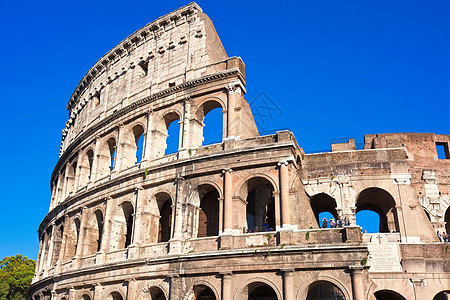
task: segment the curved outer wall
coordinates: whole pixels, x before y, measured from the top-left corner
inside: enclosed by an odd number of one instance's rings
[[[60,157],[51,178],[52,197],[49,212],[39,227],[40,246],[35,276],[30,291],[31,299],[203,299],[247,299],[261,293],[270,293],[277,299],[304,299],[318,286],[326,283],[346,299],[374,299],[377,292],[395,292],[407,299],[432,299],[436,293],[449,290],[448,253],[436,237],[435,231],[445,230],[450,188],[449,160],[436,158],[436,144],[448,146],[450,138],[445,135],[407,133],[365,136],[365,150],[356,150],[351,142],[332,146],[333,152],[306,155],[288,130],[265,136],[259,136],[249,105],[245,98],[245,66],[239,57],[228,58],[210,19],[197,4],[191,3],[147,25],[127,38],[101,58],[82,79],[68,103],[69,118],[64,129]],[[215,107],[222,110],[222,142],[203,146],[204,117]],[[385,222],[382,235],[362,234],[359,226],[354,226],[356,212],[365,209],[376,211]],[[317,214],[324,211],[332,212],[336,217],[349,218],[350,226],[320,229]],[[169,124],[179,124],[178,152],[166,154]],[[377,251],[376,240],[392,252],[393,264],[387,266]]]

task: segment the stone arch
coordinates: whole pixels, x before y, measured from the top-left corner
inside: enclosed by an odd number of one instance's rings
[[[337,203],[335,199],[329,195],[325,193],[319,193],[310,197],[310,204],[316,219],[319,229],[321,226],[321,220],[319,220],[319,214],[325,212],[330,212],[336,220],[338,218],[338,214],[336,209],[337,205]]]
[[[390,290],[384,289],[386,290],[379,290],[374,293],[375,298],[378,300],[407,300],[402,295],[397,292]]]
[[[80,300],[91,300],[91,296],[87,294],[83,294],[80,298]]]
[[[162,287],[158,286],[153,286],[149,288],[148,292],[150,295],[150,299],[153,300],[164,300],[168,299],[168,295],[164,289]]]
[[[83,256],[86,256],[94,254],[100,251],[102,239],[103,230],[104,226],[104,215],[103,211],[98,207],[95,211],[91,213],[85,225],[84,230],[84,252]]]
[[[209,282],[205,280],[198,280],[194,282],[185,290],[184,295],[185,295],[184,300],[194,300],[211,299],[209,298],[201,298],[202,294],[203,293],[208,290],[213,294],[216,300],[220,300],[220,294],[218,290]]]
[[[372,211],[378,214],[380,221],[379,232],[400,232],[399,222],[397,213],[396,208],[396,204],[395,200],[391,194],[385,190],[377,187],[370,187],[361,191],[358,195],[356,199],[356,213],[363,210],[367,210]]]
[[[283,299],[282,294],[274,282],[266,278],[260,277],[255,277],[246,281],[237,289],[233,299],[237,300],[244,299],[248,299],[249,295],[252,291],[251,289],[257,288],[259,284],[260,285],[265,285],[271,288],[274,292],[275,293],[278,300],[282,300]]]
[[[262,173],[254,173],[250,175],[249,175],[239,182],[236,189],[235,188],[234,196],[243,197],[245,197],[248,192],[248,186],[246,186],[249,180],[250,180],[257,177],[263,178],[270,182],[272,184],[275,193],[278,193],[279,191],[277,180],[275,180],[270,176],[266,174]]]
[[[445,300],[450,299],[450,290],[446,290],[442,291],[436,294],[433,298],[433,300]]]
[[[328,282],[336,286],[343,294],[346,300],[352,300],[351,295],[343,282],[332,276],[325,274],[320,274],[318,275],[313,277],[306,281],[302,282],[301,286],[298,291],[296,298],[298,300],[306,300],[310,286],[314,284],[316,282]]]
[[[49,252],[50,248],[50,244],[53,228],[53,226],[51,225],[47,227],[43,235],[42,242],[43,240],[43,248],[41,252],[41,259],[42,261],[40,263],[41,267],[40,269],[42,270],[48,267],[48,259],[49,255],[52,255]]]
[[[67,169],[66,180],[66,192],[64,196],[64,198],[68,197],[71,193],[75,192],[77,187],[75,185],[75,179],[77,175],[77,165],[78,163],[76,158],[73,158],[69,163],[69,165]]]
[[[198,196],[198,208],[199,206],[198,216],[197,237],[216,236],[219,234],[219,204],[220,192],[218,191],[216,186],[208,184],[199,184],[196,188],[196,193]]]
[[[94,155],[94,150],[92,147],[88,147],[83,153],[81,159],[79,163],[79,168],[80,170],[78,176],[79,176],[78,185],[81,186],[85,186],[92,178]]]
[[[224,102],[220,98],[216,97],[209,97],[199,102],[195,109],[195,122],[191,123],[192,127],[191,140],[191,147],[196,148],[202,146],[204,141],[204,135],[203,128],[208,125],[204,123],[206,115],[215,109],[220,108],[222,109],[222,114],[221,131],[220,135],[223,139],[226,126],[225,127],[226,121],[223,112],[226,106]]]
[[[131,244],[132,240],[133,229],[134,207],[132,203],[128,200],[122,200],[118,206],[117,214],[113,218],[113,224],[111,232],[111,236],[110,241],[112,250],[128,248],[127,247]]]
[[[313,300],[317,299],[330,300],[351,300],[348,298],[346,298],[342,290],[335,284],[328,281],[320,280],[322,281],[316,281],[312,283],[308,286],[308,290],[306,300]]]
[[[71,259],[76,255],[76,251],[80,241],[80,236],[79,238],[81,222],[79,217],[77,216],[72,219],[66,226],[66,239],[63,262]]]
[[[105,299],[106,300],[123,300],[125,299],[121,292],[115,291],[111,292]]]
[[[52,258],[51,265],[55,265],[59,260],[60,258],[60,254],[63,244],[62,246],[62,242],[64,234],[64,223],[61,222],[57,227],[57,229],[55,233],[54,241]]]
[[[99,148],[99,153],[94,154],[98,157],[97,170],[97,178],[101,178],[109,174],[115,168],[116,162],[117,153],[116,152],[118,143],[117,142],[117,137],[114,135],[109,135],[108,137],[104,138],[104,140]]]
[[[123,167],[127,168],[139,163],[143,160],[146,131],[146,126],[139,121],[137,121],[130,125],[127,131],[122,145],[122,155]]]
[[[155,193],[153,197],[157,206],[157,214],[160,216],[157,220],[156,228],[158,228],[156,238],[157,236],[156,242],[160,243],[163,242],[167,242],[171,239],[172,233],[173,199],[174,199],[170,193],[166,191],[160,191]]]
[[[273,181],[271,177],[264,174],[254,174],[248,177],[240,186],[238,189],[240,198],[246,201],[241,203],[246,207],[239,207],[239,211],[245,211],[245,220],[242,225],[249,232],[271,231],[276,229],[277,221],[279,214],[276,210],[274,195],[277,191],[275,182]]]
[[[154,128],[152,132],[153,137],[152,140],[153,145],[152,150],[152,157],[157,158],[164,156],[166,153],[168,142],[171,142],[168,140],[169,136],[169,126],[174,122],[181,119],[181,114],[178,110],[174,109],[169,110],[164,112],[156,116],[156,120]],[[180,145],[180,127],[178,127],[178,144],[177,150]]]

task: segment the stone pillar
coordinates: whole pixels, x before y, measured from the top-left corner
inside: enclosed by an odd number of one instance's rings
[[[294,270],[293,268],[288,268],[284,269],[280,269],[283,274],[283,292],[284,296],[283,299],[286,300],[295,300],[295,287],[293,274]]]
[[[95,181],[97,178],[97,173],[99,165],[100,151],[100,137],[96,135],[95,140],[94,155],[92,164],[92,168],[91,175],[89,181],[90,182],[95,182]]]
[[[143,188],[135,188],[135,209],[133,221],[131,244],[128,248],[129,248],[129,258],[139,258],[139,246],[141,243],[142,217],[142,210],[141,203],[144,201],[140,200],[141,194],[143,192]]]
[[[72,286],[69,290],[68,300],[75,300],[76,292],[75,288],[73,287]]]
[[[127,295],[126,299],[140,299],[140,297],[138,297],[138,291],[137,287],[138,283],[136,279],[130,279],[132,280],[128,280],[127,289]]]
[[[56,186],[56,192],[55,190],[54,200],[53,204],[51,208],[54,208],[60,201],[62,191],[61,190],[61,181],[64,180],[64,179],[60,172],[58,172],[58,178]]]
[[[103,287],[102,286],[100,283],[97,283],[95,286],[93,300],[101,300],[102,292]]]
[[[44,240],[42,239],[40,239],[40,244],[38,254],[38,256],[36,261],[36,265],[35,272],[37,276],[40,271],[41,271],[41,263],[43,259],[43,255],[42,255],[44,247],[43,248]],[[34,280],[33,281],[34,283]]]
[[[61,177],[63,177],[62,180],[64,180],[63,189],[61,196],[61,198],[59,202],[62,202],[67,198],[69,189],[68,187],[69,183],[69,169],[71,165],[69,162],[67,162],[64,169],[64,176]]]
[[[56,230],[55,229],[55,223],[52,223],[51,226],[52,226],[51,235],[49,243],[49,248],[47,257],[47,261],[45,263],[48,268],[52,267],[51,266],[52,259],[53,255],[54,244],[55,240],[54,238]]]
[[[220,198],[218,198],[219,206],[219,233],[224,231],[224,227],[223,225],[224,221],[223,217],[224,213],[224,198],[222,197]],[[197,222],[194,224],[198,224]]]
[[[104,222],[104,226],[102,236],[101,247],[97,257],[97,262],[100,263],[105,263],[106,259],[106,253],[107,253],[109,249],[109,245],[110,235],[112,224],[111,209],[112,211],[113,199],[109,198],[105,200],[106,206],[105,211]]]
[[[79,151],[77,155],[76,163],[77,163],[73,189],[73,193],[75,193],[78,189],[80,184],[80,180],[82,171],[82,163],[81,165],[82,159],[82,155],[83,151]]]
[[[232,272],[230,271],[225,271],[220,273],[222,276],[222,300],[231,300],[233,299],[232,290]]]
[[[173,232],[172,231],[172,236],[174,239],[178,239],[182,238],[181,233],[182,235],[182,213],[183,215],[182,206],[182,186],[184,183],[184,178],[180,177],[176,179],[176,192],[174,204],[175,204],[173,215],[172,220],[173,218],[173,224],[172,228]]]
[[[190,148],[190,140],[191,140],[189,135],[190,131],[190,125],[191,103],[191,98],[188,96],[186,96],[183,103],[183,109],[180,126],[180,138],[179,151],[182,150]]]
[[[239,136],[238,130],[239,128],[238,123],[239,123],[235,116],[235,112],[234,110],[241,94],[240,86],[236,86],[230,85],[226,87],[227,95],[227,124],[226,129],[227,127],[226,138]]]
[[[281,221],[280,202],[280,193],[278,192],[273,192],[272,195],[274,197],[275,207],[275,227],[276,231],[279,231],[281,228]]]
[[[282,228],[289,229],[290,227],[290,207],[289,190],[289,186],[288,161],[283,161],[278,163],[279,169],[279,181],[280,185],[281,205],[281,220]]]
[[[170,283],[169,300],[176,300],[180,299],[180,294],[179,287],[180,289],[181,280],[180,276],[177,274],[171,274],[173,275],[169,275],[170,279]]]
[[[353,300],[364,300],[364,291],[363,278],[362,274],[363,266],[351,266],[349,267],[351,274],[352,290],[353,296]]]
[[[53,300],[57,300],[58,298],[57,299],[57,294],[55,290],[52,290],[50,293],[50,299]]]
[[[233,198],[232,200],[233,192],[233,186],[232,169],[225,169],[223,170],[224,178],[224,216],[223,233],[231,233],[233,228]]]
[[[152,136],[151,131],[152,133],[152,127],[153,115],[152,111],[149,111],[146,115],[147,122],[147,126],[145,134],[145,138],[144,141],[145,143],[143,151],[142,160],[141,162],[151,160],[152,142]]]
[[[123,166],[123,162],[125,159],[125,151],[124,150],[126,146],[126,137],[124,136],[125,132],[123,123],[121,123],[118,128],[118,135],[116,145],[116,149],[114,165],[113,171],[119,172],[124,168]]]
[[[79,261],[82,256],[84,243],[85,226],[86,220],[86,211],[87,207],[83,207],[81,210],[81,215],[80,228],[77,245],[74,261],[75,268],[78,269],[80,265],[80,261]]]

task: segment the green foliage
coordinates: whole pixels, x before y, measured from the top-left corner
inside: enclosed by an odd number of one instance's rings
[[[368,261],[368,258],[366,257],[364,257],[361,262],[361,263],[364,267],[367,263]]]
[[[145,180],[147,176],[149,171],[147,167],[145,170],[144,176],[144,180]]]
[[[306,237],[305,235],[306,240],[309,240],[310,238],[310,232],[306,232]]]
[[[27,299],[27,291],[31,283],[32,277],[33,279],[36,264],[34,260],[30,259],[21,255],[14,256],[6,257],[0,261],[0,300],[23,300]]]

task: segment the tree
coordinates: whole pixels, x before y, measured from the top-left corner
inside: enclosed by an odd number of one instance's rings
[[[6,257],[0,261],[0,300],[23,300],[28,299],[27,292],[34,274],[36,264],[34,260],[30,259],[21,255],[14,256]]]

